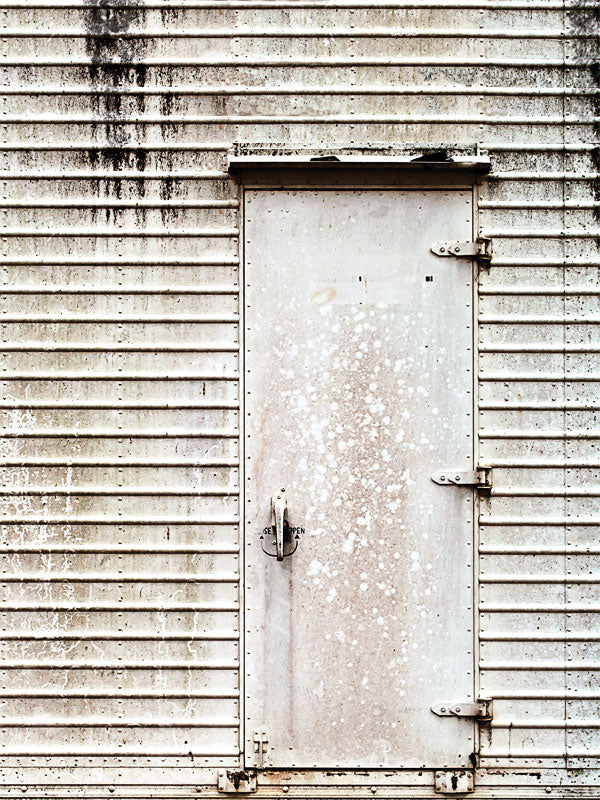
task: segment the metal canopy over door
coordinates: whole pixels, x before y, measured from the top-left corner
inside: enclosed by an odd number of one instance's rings
[[[443,470],[473,470],[473,262],[435,256],[430,248],[440,241],[471,240],[473,232],[471,191],[255,190],[245,192],[246,436],[246,670],[246,764],[277,767],[463,767],[474,749],[474,720],[434,715],[431,705],[473,699],[473,489],[436,485],[430,476]],[[274,518],[284,523],[283,560],[278,560]]]

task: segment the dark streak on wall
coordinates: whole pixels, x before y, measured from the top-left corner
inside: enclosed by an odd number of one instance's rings
[[[575,59],[585,67],[589,77],[589,82],[593,88],[600,90],[600,7],[597,0],[589,0],[588,7],[567,10],[567,17],[568,33],[594,35],[590,38],[574,39]],[[597,121],[600,116],[600,95],[596,94],[591,97],[590,104],[590,112],[596,120],[593,125],[595,146],[592,152],[592,160],[596,173],[600,173],[600,126]],[[600,203],[600,179],[592,181],[594,200]],[[595,207],[594,212],[596,223],[600,222],[600,207]],[[596,240],[597,246],[600,250],[600,240]]]
[[[98,122],[93,124],[93,134],[96,139],[99,130],[104,130],[102,147],[88,151],[88,158],[94,168],[114,172],[128,169],[144,172],[148,153],[144,147],[130,147],[134,143],[130,132],[125,124],[120,121],[124,103],[123,88],[132,85],[143,88],[146,82],[147,68],[142,62],[145,55],[146,47],[144,40],[130,37],[120,37],[119,34],[129,32],[135,25],[140,23],[143,13],[139,0],[119,0],[119,7],[114,6],[109,0],[85,0],[84,23],[87,34],[86,49],[92,64],[88,67],[90,83],[95,92],[92,96]],[[111,195],[119,199],[122,193],[122,181],[114,178],[111,182]],[[142,93],[135,96],[135,111],[141,115],[145,109],[145,97]],[[145,196],[145,183],[142,177],[133,181],[138,198]]]

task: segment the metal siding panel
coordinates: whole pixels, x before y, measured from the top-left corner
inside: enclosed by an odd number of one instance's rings
[[[5,2],[2,22],[7,44],[2,163],[4,285],[13,288],[4,297],[3,427],[24,435],[2,438],[3,488],[46,487],[49,494],[4,494],[1,511],[6,573],[44,562],[47,573],[92,570],[97,553],[110,566],[119,552],[127,572],[157,569],[187,574],[196,547],[229,548],[201,572],[234,570],[238,535],[232,494],[167,495],[167,491],[238,489],[236,440],[170,438],[33,438],[32,431],[79,427],[96,431],[238,428],[236,382],[215,372],[237,373],[237,334],[232,295],[158,295],[159,288],[236,284],[236,237],[196,236],[200,229],[237,228],[237,188],[224,175],[224,154],[232,140],[321,147],[378,142],[477,142],[491,151],[495,172],[480,190],[481,227],[496,234],[494,266],[482,278],[481,315],[481,457],[493,464],[498,495],[482,505],[482,565],[492,574],[512,575],[517,570],[571,577],[564,585],[481,584],[482,636],[564,635],[561,657],[596,663],[595,649],[568,638],[599,625],[595,587],[575,579],[595,572],[595,526],[594,505],[600,465],[595,440],[531,438],[528,434],[597,431],[596,358],[580,351],[599,347],[594,295],[578,297],[578,287],[596,285],[597,137],[593,119],[597,93],[595,10],[575,2],[401,2],[201,2],[135,3],[112,13],[113,39],[99,9],[82,2]],[[102,582],[100,563],[92,601],[77,584],[39,583],[37,591],[10,584],[13,598],[3,611],[8,631],[50,630],[147,632],[149,654],[160,631],[215,634],[238,631],[235,584],[193,586],[190,597],[165,600],[165,584],[148,583],[144,599]],[[597,729],[484,730],[481,749],[494,774],[478,774],[481,785],[506,786],[515,794],[533,778],[515,767],[552,765],[597,766]],[[595,690],[596,671],[484,670],[481,674],[481,693],[492,696],[528,695],[497,706],[500,721],[551,718],[555,723],[594,720],[594,707],[576,697]],[[67,686],[84,693],[105,686],[110,710],[126,689],[163,691],[163,672],[130,669],[123,684],[107,671],[26,669],[17,690]],[[104,762],[75,767],[73,757],[53,761],[70,767],[42,776],[17,760],[5,760],[8,783],[130,781],[111,768],[121,749],[115,746]],[[236,671],[185,670],[168,673],[169,691],[239,691]],[[137,780],[160,784],[199,782],[188,761],[168,756],[179,772],[156,766]],[[548,785],[584,786],[595,778],[549,771]],[[227,516],[227,524],[160,523],[169,513],[177,519]],[[231,698],[209,699],[211,715],[232,716]],[[517,296],[506,289],[523,286],[556,290],[553,295]],[[69,488],[122,490],[122,495],[76,494]],[[237,763],[217,756],[196,759],[199,766]],[[142,568],[140,555],[118,551],[128,546],[150,550]],[[552,552],[521,556],[503,550],[545,548]],[[106,290],[130,286],[148,293],[113,295]],[[15,697],[13,715],[26,713],[26,702]],[[366,775],[363,794],[383,779]],[[164,494],[131,494],[153,484]],[[542,342],[554,348],[548,356],[532,349]],[[76,521],[85,515],[103,520],[94,526]],[[147,516],[148,520],[123,524],[123,516]],[[513,641],[515,660],[529,646]],[[565,707],[537,695],[565,697]],[[132,756],[128,776],[141,768]],[[57,295],[31,293],[43,286]],[[90,705],[100,715],[103,698]],[[65,295],[69,284],[84,291]],[[59,30],[80,35],[48,36]],[[20,671],[9,670],[6,686]]]

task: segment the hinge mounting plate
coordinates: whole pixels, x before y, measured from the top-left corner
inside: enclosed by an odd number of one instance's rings
[[[488,722],[492,720],[493,714],[493,700],[485,697],[476,701],[471,701],[448,703],[441,703],[430,707],[431,711],[438,716],[459,717],[465,717],[474,718],[481,722]]]
[[[458,471],[449,469],[434,473],[431,477],[432,481],[440,485],[453,485],[474,487],[480,489],[491,489],[492,485],[492,472],[490,467],[481,467],[472,471]]]
[[[252,793],[257,791],[257,778],[255,770],[228,770],[222,769],[218,771],[217,789],[221,793]]]
[[[432,246],[431,251],[435,254],[441,257],[450,257],[474,259],[482,266],[487,265],[491,262],[492,254],[492,241],[490,237],[479,237],[474,241],[439,242]]]

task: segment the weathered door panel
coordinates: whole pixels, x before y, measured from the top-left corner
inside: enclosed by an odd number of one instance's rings
[[[431,481],[432,472],[473,468],[472,262],[434,256],[429,249],[437,242],[472,239],[472,194],[467,191],[249,191],[245,194],[246,432],[246,750],[248,764],[282,767],[406,767],[469,766],[474,734],[473,720],[434,716],[430,705],[473,698],[473,494],[471,489],[440,486]],[[297,551],[280,562],[262,551],[274,549],[271,533],[271,498],[286,491],[289,526],[300,529]],[[257,755],[253,732],[266,731],[268,751]]]

